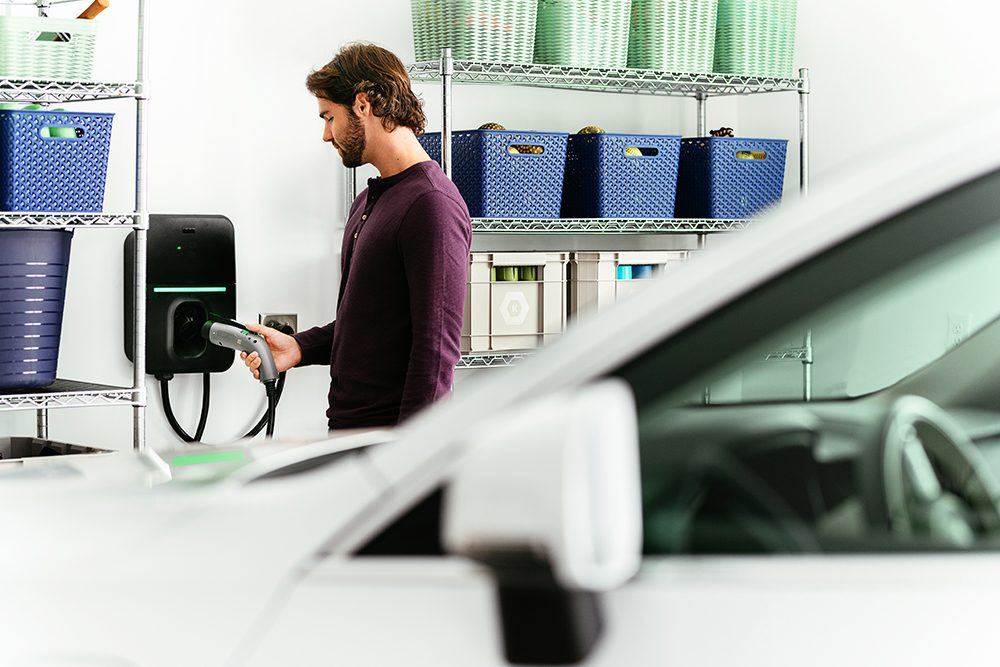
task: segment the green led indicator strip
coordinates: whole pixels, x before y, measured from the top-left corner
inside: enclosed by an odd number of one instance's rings
[[[207,463],[241,460],[243,456],[243,452],[238,450],[232,451],[173,457],[172,464],[174,467]]]
[[[219,293],[228,291],[226,287],[153,287],[153,293]]]

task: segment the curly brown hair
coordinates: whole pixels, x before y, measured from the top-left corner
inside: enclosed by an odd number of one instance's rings
[[[423,103],[413,92],[406,68],[397,56],[383,48],[370,43],[354,42],[343,47],[330,62],[320,69],[310,73],[306,79],[306,87],[314,95],[351,109],[358,93],[365,93],[372,106],[374,115],[381,118],[382,126],[390,132],[399,126],[408,127],[417,135],[422,135],[427,121],[422,109]]]

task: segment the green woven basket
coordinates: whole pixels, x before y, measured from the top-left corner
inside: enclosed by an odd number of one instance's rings
[[[795,40],[796,0],[718,0],[718,6],[714,64],[714,72],[756,76],[779,77],[792,77],[792,60]]]
[[[438,60],[442,48],[450,47],[454,59],[499,62],[528,63],[532,62],[538,0],[411,0],[411,7],[416,61],[423,62]]]
[[[633,0],[628,49],[628,67],[683,72],[712,72],[716,30],[717,0]]]
[[[631,0],[539,0],[534,54],[535,62],[566,66],[619,68],[627,65],[628,31]]]
[[[0,16],[0,77],[15,78],[43,78],[77,80],[91,79],[96,48],[98,21],[82,19],[61,19],[34,17]]]

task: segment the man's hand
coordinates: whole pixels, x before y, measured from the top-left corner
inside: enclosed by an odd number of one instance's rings
[[[272,328],[257,324],[244,324],[247,329],[256,333],[264,338],[272,354],[276,368],[279,373],[283,372],[299,363],[302,358],[301,348],[296,340],[291,336]],[[257,352],[247,353],[241,352],[240,357],[253,374],[254,378],[259,380],[259,368],[261,361]]]

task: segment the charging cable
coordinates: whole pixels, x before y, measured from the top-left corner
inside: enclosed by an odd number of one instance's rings
[[[200,443],[203,435],[209,412],[211,373],[203,373],[202,407],[198,427],[193,436],[188,434],[184,428],[180,425],[173,413],[169,395],[169,387],[168,382],[174,377],[170,374],[163,374],[154,376],[160,383],[161,400],[166,418],[172,429],[182,441],[189,443]],[[268,437],[272,436],[276,408],[280,400],[285,382],[286,372],[282,371],[278,376],[272,409],[269,401],[269,408],[256,424],[241,439],[256,437],[270,422],[271,428]]]

